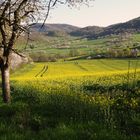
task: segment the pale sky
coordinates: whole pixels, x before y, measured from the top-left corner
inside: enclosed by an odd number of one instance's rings
[[[53,9],[50,14],[49,19],[48,17],[47,23],[64,23],[73,25],[81,27],[97,25],[98,26],[106,26],[117,23],[124,22],[129,20],[140,16],[140,0],[94,0],[96,1],[92,2],[90,7],[84,6],[80,7],[80,10],[73,8],[71,9],[66,6],[62,5],[57,6],[57,8]]]

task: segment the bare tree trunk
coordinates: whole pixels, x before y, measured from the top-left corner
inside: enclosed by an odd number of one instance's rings
[[[11,100],[10,95],[10,79],[9,66],[4,66],[2,67],[1,68],[2,83],[2,89],[3,101],[6,103],[10,103]]]

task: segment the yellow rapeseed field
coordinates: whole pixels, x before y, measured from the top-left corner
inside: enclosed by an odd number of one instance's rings
[[[78,79],[86,76],[87,77],[94,79],[99,77],[103,77],[119,75],[127,75],[131,73],[139,73],[140,71],[140,65],[138,61],[136,60],[130,60],[132,61],[124,60],[81,60],[81,61],[61,62],[49,62],[39,63],[35,63],[30,66],[29,65],[24,68],[23,68],[12,74],[11,79],[12,80],[18,80],[23,81],[30,80],[34,81],[35,80],[44,80],[67,79]],[[130,68],[129,66],[130,63]]]

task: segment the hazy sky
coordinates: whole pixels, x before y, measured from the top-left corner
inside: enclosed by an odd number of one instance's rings
[[[83,27],[92,25],[90,26],[96,25],[101,26],[105,26],[116,23],[128,21],[129,20],[140,16],[140,0],[95,0],[91,5],[90,7],[84,6],[81,7],[80,10],[73,8],[71,9],[66,6],[62,5],[63,6],[58,6],[53,10],[52,10],[50,15],[47,21],[47,23],[65,23]]]

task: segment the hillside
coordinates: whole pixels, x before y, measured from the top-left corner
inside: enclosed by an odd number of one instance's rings
[[[124,33],[139,33],[140,31],[140,17],[133,19],[124,23],[120,23],[108,26],[109,27],[103,27],[105,28],[100,27],[92,26],[79,29],[75,31],[73,31],[69,34],[76,36],[83,36],[83,37],[85,36],[90,39],[94,39],[96,38],[105,36],[114,34],[116,35]]]
[[[23,51],[31,56],[31,58],[35,61],[55,61],[61,58],[63,59],[71,57],[85,57],[91,56],[94,58],[99,55],[99,56],[108,57],[125,57],[129,56],[130,57],[135,56],[137,55],[133,53],[133,48],[137,48],[139,51],[138,50],[137,56],[139,56],[140,56],[140,33],[139,35],[140,30],[139,28],[140,22],[140,18],[136,18],[127,22],[113,25],[106,27],[90,26],[83,28],[81,28],[65,24],[45,24],[42,29],[41,26],[43,24],[37,24],[32,27],[33,32],[30,35],[30,39],[27,45],[27,40],[25,36],[20,38],[16,45],[19,50]]]
[[[81,28],[77,30],[70,32],[70,35],[75,36],[81,36],[86,37],[90,36],[95,35],[95,36],[103,32],[104,30],[104,28],[103,27],[93,26],[86,26],[88,27]]]
[[[102,36],[114,34],[118,34],[126,32],[131,33],[139,33],[140,31],[140,17],[137,18],[132,20],[131,20],[127,22],[113,25],[106,27],[104,31],[98,34],[98,36]]]
[[[38,23],[34,25],[33,24],[32,29],[35,31],[43,32],[56,31],[67,32],[68,33],[76,30],[80,28],[78,27],[66,24],[44,24],[43,28],[42,25],[42,23]]]
[[[78,37],[86,38],[91,39],[95,39],[99,37],[102,37],[110,35],[116,35],[124,33],[139,33],[140,31],[140,17],[133,19],[129,21],[122,23],[120,23],[108,26],[108,27],[90,26],[89,26],[82,28],[66,24],[45,24],[42,28],[42,24],[40,23],[36,24],[32,27],[32,31],[38,32],[48,36],[54,37],[61,36],[66,36],[68,35]]]

